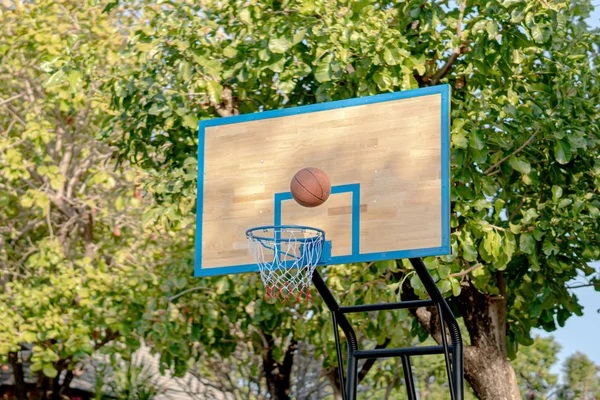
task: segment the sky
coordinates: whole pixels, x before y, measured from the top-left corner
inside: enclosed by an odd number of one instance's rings
[[[595,363],[600,365],[600,347],[598,344],[598,339],[600,327],[600,292],[596,292],[593,287],[576,289],[575,292],[579,299],[580,304],[584,307],[583,316],[579,317],[574,316],[567,320],[564,327],[560,328],[553,332],[549,333],[542,331],[535,331],[541,336],[547,336],[552,335],[561,344],[562,348],[559,354],[559,360],[552,370],[555,374],[562,371],[562,364],[566,358],[578,351],[587,354]],[[592,3],[596,8],[588,20],[589,24],[594,27],[600,27],[600,0],[593,0]],[[600,274],[600,262],[592,264]]]

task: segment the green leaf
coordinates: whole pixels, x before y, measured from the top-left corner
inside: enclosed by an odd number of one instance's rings
[[[383,53],[383,59],[385,63],[391,66],[401,64],[404,58],[409,57],[410,53],[404,49],[401,49],[393,45],[389,45],[384,48]]]
[[[410,279],[410,283],[412,288],[416,291],[422,290],[423,288],[422,282],[421,281],[419,277],[415,274],[413,274]]]
[[[523,54],[520,50],[516,49],[515,48],[512,52],[512,62],[515,64],[520,64],[523,62],[524,58]]]
[[[287,52],[291,46],[291,44],[286,38],[282,37],[278,38],[274,38],[269,41],[268,46],[270,51],[281,54]]]
[[[558,199],[560,199],[563,193],[563,191],[562,187],[555,185],[552,188],[552,198],[555,203]]]
[[[502,5],[507,8],[515,4],[521,3],[523,1],[521,0],[504,0],[503,2],[502,0]]]
[[[213,104],[220,104],[222,100],[221,96],[223,88],[218,82],[209,80],[208,82],[207,80],[207,88],[209,96]]]
[[[568,198],[561,200],[558,205],[558,207],[559,209],[564,208],[572,204],[572,200]]]
[[[422,76],[426,73],[426,60],[425,56],[422,54],[419,56],[411,56],[410,59],[412,61],[413,67],[417,70],[418,74]]]
[[[485,146],[483,141],[482,139],[477,132],[474,131],[469,133],[470,140],[469,144],[472,149],[481,150],[483,150]]]
[[[514,169],[526,175],[530,173],[531,171],[531,165],[526,161],[520,158],[513,156],[509,158],[509,163],[513,169]]]
[[[502,211],[504,210],[505,202],[503,199],[497,199],[494,204],[494,210],[496,215],[499,216],[500,216]]]
[[[503,241],[502,246],[502,250],[503,254],[507,256],[507,262],[511,260],[514,253],[516,249],[516,242],[515,237],[512,233],[508,232],[506,232]]]
[[[247,25],[251,25],[252,24],[251,15],[249,8],[245,8],[241,10],[239,14],[239,17],[242,22]]]
[[[376,266],[379,272],[384,273],[389,270],[391,271],[395,271],[396,269],[396,261],[394,260],[385,260],[383,261],[379,261],[375,262],[375,266]]]
[[[27,196],[22,196],[20,200],[20,203],[22,207],[26,208],[30,208],[33,206],[34,202],[34,198]]]
[[[292,45],[296,45],[297,44],[303,40],[307,32],[307,30],[305,29],[299,29],[294,35],[292,41]]]
[[[187,114],[183,119],[183,126],[187,127],[191,129],[196,130],[198,127],[198,119],[196,115],[192,114]]]
[[[513,234],[517,234],[521,233],[522,228],[521,225],[516,225],[509,222],[509,226],[510,230]]]
[[[558,250],[552,243],[549,239],[546,239],[543,244],[543,251],[546,256],[549,256],[553,254],[557,254],[558,252]]]
[[[558,163],[563,164],[567,164],[571,159],[571,147],[570,143],[566,140],[559,140],[555,142],[554,149],[554,154],[556,159]]]
[[[469,143],[464,131],[461,131],[456,133],[451,136],[451,140],[454,147],[459,148],[467,148]]]
[[[163,103],[153,103],[149,110],[148,109],[148,114],[152,115],[157,116],[168,110],[168,107]]]
[[[528,224],[536,219],[540,216],[534,208],[530,208],[522,212],[523,216],[523,220],[521,221],[525,224]]]
[[[388,73],[386,69],[382,71],[378,71],[373,75],[373,79],[378,86],[380,90],[384,91],[388,91],[391,89],[393,80],[392,79]]]
[[[275,55],[277,56],[273,57],[269,60],[271,62],[266,67],[274,72],[280,73],[278,72],[283,72],[286,61],[286,58],[280,55]]]
[[[439,277],[443,279],[448,277],[448,276],[450,273],[450,267],[446,265],[442,264],[438,267],[438,273]]]
[[[74,70],[69,72],[67,79],[72,90],[75,91],[79,90],[83,85],[83,75],[80,71],[76,70]]]
[[[37,336],[34,332],[26,331],[21,334],[20,340],[26,343],[33,343],[36,341],[37,337]]]
[[[182,79],[186,81],[190,80],[192,76],[191,71],[191,67],[190,63],[182,59],[179,63],[179,68],[178,66],[179,73]]]
[[[295,65],[296,69],[295,70],[295,77],[299,78],[308,76],[312,71],[310,67],[310,66],[305,63],[300,63]]]
[[[531,30],[531,34],[535,42],[540,43],[544,42],[544,36],[542,31],[539,25],[535,25]]]
[[[511,17],[510,22],[514,24],[519,24],[524,19],[525,15],[523,10],[518,8],[515,8],[511,13]],[[508,0],[511,1],[516,1],[520,2],[523,0]]]
[[[486,234],[484,238],[483,243],[484,248],[489,255],[495,258],[499,256],[501,245],[501,236],[493,230]]]
[[[526,254],[532,254],[535,252],[536,246],[536,242],[532,235],[527,232],[525,232],[520,235],[519,247],[520,251]]]
[[[462,289],[460,283],[457,279],[453,279],[451,280],[452,292],[453,296],[455,296],[455,297],[460,295]]]
[[[596,175],[600,175],[600,158],[599,158],[594,161],[593,172]]]
[[[236,49],[231,46],[227,46],[223,51],[223,55],[226,57],[231,58],[235,58],[238,52]]]
[[[463,257],[466,261],[473,262],[477,260],[478,255],[476,247],[468,232],[463,231],[460,240]]]
[[[46,364],[43,364],[42,370],[44,374],[45,375],[50,378],[55,378],[58,374],[58,372],[56,368],[51,364],[50,364],[44,363]]]
[[[486,30],[488,33],[488,39],[493,40],[496,36],[498,33],[498,26],[496,22],[491,20],[487,22],[486,26]]]
[[[46,88],[51,88],[61,84],[64,81],[65,75],[64,71],[60,70],[56,72],[42,85]]]
[[[315,78],[321,83],[330,81],[333,76],[333,72],[331,66],[332,55],[327,55],[320,60],[316,67]]]

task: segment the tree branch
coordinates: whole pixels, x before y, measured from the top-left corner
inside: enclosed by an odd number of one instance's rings
[[[462,25],[464,17],[464,12],[466,5],[467,0],[464,0],[460,7],[459,18],[457,22],[457,33],[458,37],[462,37]]]
[[[518,212],[523,206],[527,198],[524,196],[528,193],[524,193],[522,198],[519,204],[516,208],[511,214],[509,218],[509,222],[511,223]]]
[[[443,66],[434,76],[431,81],[431,85],[435,85],[443,78],[447,75],[459,56],[463,53],[463,49],[466,47],[462,43],[458,48],[454,49],[454,50],[446,62]]]
[[[15,382],[16,396],[17,400],[26,400],[27,396],[26,384],[24,378],[24,373],[22,368],[22,364],[19,360],[18,353],[16,352],[8,352],[8,361],[12,368],[13,376]]]
[[[594,286],[598,283],[593,282],[589,282],[585,284],[580,284],[569,286],[567,284],[566,288],[569,289],[574,289],[587,287]]]
[[[19,98],[24,96],[24,93],[22,93],[17,95],[16,95],[4,100],[0,100],[0,106],[4,106],[3,105],[8,103]]]
[[[190,292],[198,290],[209,290],[207,287],[203,286],[197,286],[185,290],[172,296],[167,299],[168,302],[171,302],[176,299]]]
[[[442,79],[447,75],[459,56],[467,51],[466,42],[462,41],[458,48],[455,48],[450,56],[446,62],[442,67],[433,77],[430,84],[435,85]],[[466,4],[466,0],[461,4],[459,18],[457,22],[457,35],[460,39],[462,36],[462,26],[464,15],[464,11]]]
[[[111,329],[107,329],[105,337],[94,345],[94,350],[98,350],[99,349],[111,341],[119,337],[119,332],[113,331]]]
[[[483,266],[483,264],[479,263],[475,265],[468,268],[467,269],[457,273],[451,274],[449,274],[449,277],[460,277],[468,275],[471,272]]]
[[[503,158],[494,164],[485,171],[484,170],[484,175],[488,175],[497,167],[503,163],[511,157],[519,153],[520,152],[531,143],[532,143],[542,127],[541,124],[530,137],[518,148],[513,152]],[[551,118],[554,113],[560,105],[559,102],[551,111],[548,115],[548,118]]]

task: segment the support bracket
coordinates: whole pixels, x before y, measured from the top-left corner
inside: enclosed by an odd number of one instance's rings
[[[459,326],[450,308],[439,290],[421,258],[410,258],[409,260],[431,299],[378,304],[351,306],[340,306],[317,270],[313,272],[312,281],[332,315],[342,398],[346,400],[356,400],[358,381],[358,359],[374,359],[394,357],[400,357],[402,361],[406,387],[409,400],[417,399],[411,364],[409,357],[432,354],[444,354],[450,389],[450,399],[455,400],[464,400],[464,366],[463,344]],[[440,318],[440,326],[443,333],[441,346],[426,346],[402,348],[363,350],[359,350],[356,334],[346,315],[350,313],[402,309],[419,307],[436,307]],[[343,362],[338,327],[343,330],[346,340],[348,349],[346,374],[344,374]],[[446,335],[446,324],[451,339],[449,344]]]

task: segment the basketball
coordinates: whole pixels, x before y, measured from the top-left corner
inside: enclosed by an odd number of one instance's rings
[[[305,207],[315,207],[324,203],[330,195],[331,189],[330,179],[321,169],[309,167],[311,168],[304,168],[297,172],[291,181],[290,188],[294,200],[299,204]]]

